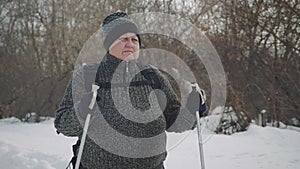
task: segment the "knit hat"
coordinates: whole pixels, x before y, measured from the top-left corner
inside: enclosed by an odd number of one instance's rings
[[[133,33],[137,35],[139,40],[139,44],[141,45],[140,39],[139,34],[138,36],[139,31],[137,26],[129,16],[124,12],[117,12],[112,14],[111,14],[104,19],[102,25],[102,29],[104,37],[104,43],[103,41],[104,48],[108,51],[110,46],[111,46],[114,41],[124,34],[129,32]]]

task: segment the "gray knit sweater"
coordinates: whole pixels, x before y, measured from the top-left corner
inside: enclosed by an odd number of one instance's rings
[[[141,67],[134,61],[125,62],[107,54],[104,60],[99,64],[84,66],[73,73],[73,77],[70,81],[67,87],[63,98],[56,113],[55,126],[57,131],[67,136],[76,136],[81,138],[84,122],[80,115],[78,106],[82,95],[90,91],[91,84],[95,81],[100,85],[100,89],[98,90],[97,109],[90,122],[88,133],[83,152],[81,162],[83,166],[89,169],[153,169],[162,167],[166,156],[166,136],[165,131],[176,132],[181,132],[192,128],[195,122],[195,116],[182,107],[167,79],[156,69],[154,69],[160,82],[160,87],[165,96],[158,98],[150,85],[144,82],[148,80],[140,73]]]

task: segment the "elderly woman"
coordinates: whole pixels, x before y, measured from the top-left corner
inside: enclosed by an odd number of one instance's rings
[[[82,132],[82,123],[86,117],[87,113],[91,113],[93,118],[90,125],[90,131],[86,139],[80,163],[80,169],[164,169],[163,163],[166,158],[166,131],[179,132],[192,129],[196,121],[195,112],[200,110],[200,116],[205,112],[206,106],[201,95],[193,93],[189,95],[186,107],[181,106],[168,80],[162,75],[158,69],[148,65],[143,65],[137,62],[141,43],[137,26],[125,12],[117,12],[106,17],[103,22],[102,27],[104,38],[104,47],[107,51],[107,53],[102,61],[97,64],[83,66],[79,70],[75,71],[66,89],[64,96],[56,113],[55,126],[58,132],[68,136],[76,136],[81,138]],[[100,87],[97,94],[97,101],[93,109],[88,108],[93,94],[90,92],[92,83],[97,83]],[[73,166],[75,166],[79,140],[77,144],[73,146],[74,156],[72,160]]]

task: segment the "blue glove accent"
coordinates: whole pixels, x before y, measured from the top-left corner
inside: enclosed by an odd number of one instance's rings
[[[205,103],[199,106],[199,113],[200,117],[203,117],[207,115],[205,113],[207,109],[208,108],[206,102]]]

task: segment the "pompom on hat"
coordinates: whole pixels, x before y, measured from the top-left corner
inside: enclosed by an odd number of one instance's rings
[[[141,45],[141,43],[139,35],[139,31],[137,26],[129,16],[124,12],[117,12],[109,15],[103,20],[102,27],[103,34],[104,38],[104,43],[103,41],[104,48],[108,51],[113,42],[121,36],[126,33],[133,33],[137,35],[139,40],[139,44]]]

